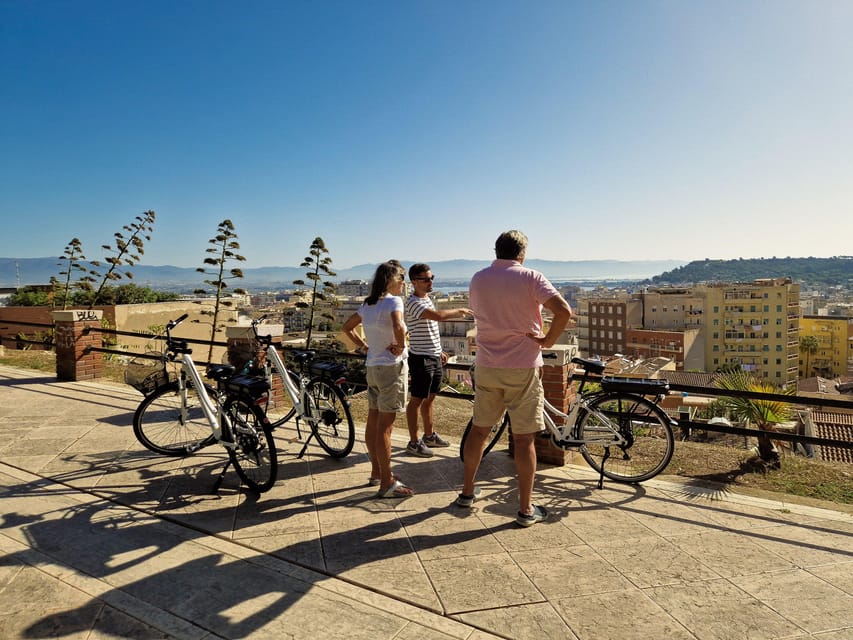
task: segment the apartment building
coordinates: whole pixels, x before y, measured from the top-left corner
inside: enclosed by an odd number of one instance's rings
[[[606,356],[621,354],[633,357],[672,357],[678,368],[713,371],[720,367],[736,365],[782,385],[797,382],[799,315],[799,287],[788,278],[756,280],[748,283],[717,283],[678,288],[647,288],[637,292],[595,290],[579,297],[579,345],[583,354]]]
[[[658,358],[670,359],[674,362],[675,370],[686,371],[704,371],[704,345],[700,335],[700,328],[695,328],[676,330],[627,328],[626,333],[626,344],[623,354],[635,360],[642,360]]]
[[[625,352],[625,332],[628,326],[639,326],[641,320],[640,309],[630,293],[624,290],[607,290],[602,288],[593,290],[578,296],[576,309],[577,317],[576,327],[580,352],[587,355],[610,355]]]
[[[747,371],[751,371],[780,385],[796,384],[798,371],[799,345],[799,285],[792,282],[790,278],[759,279],[749,283],[722,283],[697,286],[697,292],[702,292],[705,303],[705,348],[706,366],[711,370],[727,366],[736,365]]]
[[[815,352],[803,348],[799,352],[799,374],[801,378],[816,376],[826,378],[853,375],[853,318],[836,316],[804,315],[800,321],[800,344],[803,344],[802,338],[812,335],[815,339]]]

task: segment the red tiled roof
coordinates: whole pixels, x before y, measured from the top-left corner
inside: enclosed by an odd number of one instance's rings
[[[812,419],[817,437],[853,442],[853,414],[847,414],[813,411]],[[844,462],[853,464],[853,449],[827,446],[820,446],[820,452],[822,460],[833,462]]]
[[[689,386],[708,387],[713,387],[713,380],[717,374],[713,373],[701,372],[669,371],[661,372],[661,377],[666,379],[672,384],[676,384]]]

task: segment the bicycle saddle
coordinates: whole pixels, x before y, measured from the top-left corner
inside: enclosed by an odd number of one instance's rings
[[[588,359],[578,357],[574,357],[570,362],[581,365],[587,372],[595,374],[601,374],[605,369],[606,364],[600,360]]]
[[[207,369],[207,377],[214,380],[219,381],[226,380],[233,377],[236,371],[236,367],[229,364],[212,364]]]

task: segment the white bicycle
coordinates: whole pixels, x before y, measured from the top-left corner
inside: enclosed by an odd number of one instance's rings
[[[669,463],[674,452],[674,440],[673,427],[677,424],[657,405],[670,389],[666,380],[604,377],[600,378],[600,390],[583,393],[591,374],[601,376],[606,365],[600,361],[575,357],[571,362],[583,366],[583,373],[575,401],[565,414],[545,400],[544,420],[553,445],[562,449],[577,448],[586,462],[599,473],[598,488],[603,487],[603,477],[622,483],[637,483],[650,479],[662,472]],[[503,419],[491,428],[483,453],[483,457],[495,446],[510,423],[509,415],[505,414]],[[466,427],[461,440],[459,456],[464,458],[464,446],[473,424],[473,418]],[[617,454],[611,457],[611,450]]]
[[[168,456],[188,456],[207,446],[218,444],[226,449],[229,459],[216,481],[215,491],[232,463],[238,475],[247,486],[260,493],[269,490],[274,484],[277,474],[277,454],[267,417],[260,405],[267,400],[269,386],[265,380],[235,374],[235,367],[228,365],[210,365],[207,376],[217,382],[218,389],[204,383],[192,359],[188,341],[171,337],[171,331],[189,316],[185,314],[166,325],[165,349],[153,371],[149,365],[146,377],[127,378],[129,383],[146,395],[136,410],[133,420],[133,431],[140,443],[153,452]],[[169,364],[180,360],[180,368],[176,379],[169,373]]]
[[[304,421],[311,430],[298,457],[303,456],[311,440],[315,438],[328,455],[334,458],[343,458],[351,452],[355,441],[355,427],[351,413],[345,365],[327,360],[316,359],[316,352],[312,350],[298,350],[291,353],[298,367],[298,372],[287,369],[269,334],[259,334],[258,327],[266,316],[252,321],[252,328],[255,340],[261,345],[266,354],[264,365],[264,378],[272,388],[274,371],[281,378],[286,396],[285,405],[288,407],[283,416],[271,422],[272,429],[296,417],[297,436],[301,439],[300,421]]]

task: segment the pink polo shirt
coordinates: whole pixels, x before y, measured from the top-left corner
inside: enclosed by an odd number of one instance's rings
[[[477,327],[477,365],[498,368],[531,368],[543,366],[540,345],[527,337],[527,333],[542,334],[541,305],[559,293],[541,272],[524,267],[516,260],[496,259],[491,266],[476,273],[470,282],[469,305],[473,312]]]

